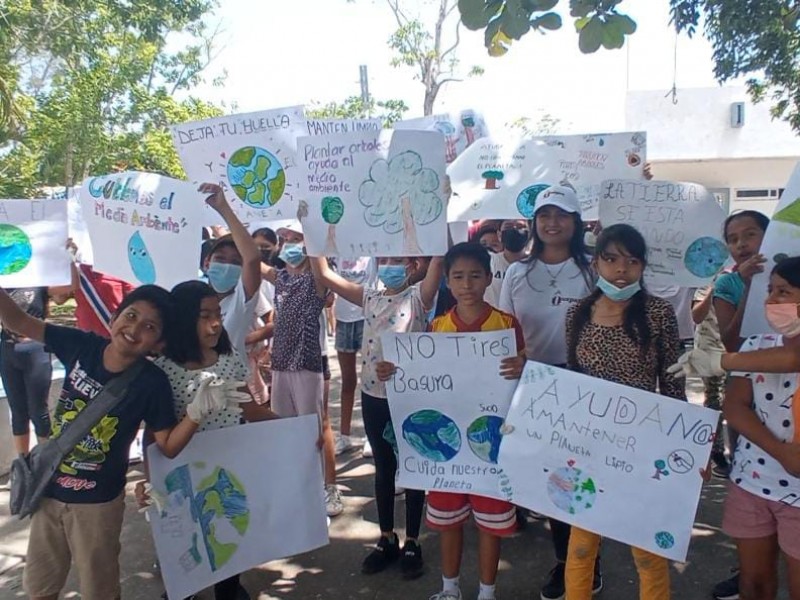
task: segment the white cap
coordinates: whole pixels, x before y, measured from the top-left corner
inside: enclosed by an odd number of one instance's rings
[[[562,186],[551,186],[539,194],[536,200],[535,209],[536,212],[544,206],[553,205],[569,213],[574,213],[581,214],[580,203],[574,190],[568,187]]]
[[[303,235],[303,230],[300,221],[295,219],[290,222],[283,225],[278,228],[276,232],[280,237],[285,237],[285,233],[291,232]]]

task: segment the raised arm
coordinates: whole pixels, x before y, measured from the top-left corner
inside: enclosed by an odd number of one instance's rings
[[[723,369],[730,371],[765,372],[774,373],[800,373],[800,349],[783,346],[749,352],[723,354],[721,358],[721,365]]]
[[[433,306],[434,302],[439,291],[444,269],[444,257],[434,257],[431,260],[425,277],[421,283],[421,295],[424,306],[426,310],[430,310]]]
[[[4,327],[13,332],[20,335],[44,343],[45,322],[29,315],[19,307],[3,288],[0,288],[0,321]]]
[[[309,257],[310,266],[316,282],[323,287],[328,289],[337,294],[346,300],[358,306],[363,306],[363,302],[364,286],[348,281],[332,270],[324,257]]]
[[[245,292],[246,300],[250,300],[259,290],[261,282],[261,258],[259,250],[254,240],[234,212],[225,198],[222,188],[218,185],[204,182],[199,188],[200,192],[209,194],[205,201],[219,213],[224,220],[232,236],[235,245],[242,258],[242,271],[241,278]]]

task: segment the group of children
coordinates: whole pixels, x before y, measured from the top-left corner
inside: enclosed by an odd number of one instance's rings
[[[383,359],[381,333],[515,330],[519,354],[496,365],[503,378],[519,379],[527,358],[686,401],[684,383],[669,367],[680,360],[681,340],[671,303],[648,292],[642,281],[648,251],[641,233],[626,224],[602,228],[589,255],[578,199],[570,187],[554,186],[539,195],[532,222],[509,220],[479,230],[474,241],[453,245],[444,257],[377,258],[377,283],[335,272],[326,259],[307,256],[300,222],[275,232],[264,228],[251,235],[235,216],[218,185],[206,184],[200,187],[231,233],[208,243],[203,263],[206,280],[183,282],[170,291],[147,285],[130,292],[115,313],[109,338],[49,324],[21,310],[5,292],[0,290],[0,315],[4,329],[46,344],[65,366],[67,377],[52,420],[55,436],[111,378],[152,355],[125,397],[62,465],[40,509],[34,514],[24,582],[33,599],[56,599],[73,560],[79,574],[82,597],[93,600],[119,598],[119,543],[128,448],[142,420],[165,456],[176,456],[195,432],[266,419],[307,414],[319,415],[328,515],[341,513],[342,501],[335,480],[334,440],[327,409],[325,348],[320,319],[333,294],[350,304],[362,331],[349,331],[337,349],[355,364],[356,349],[361,351],[360,395],[364,425],[375,463],[375,497],[381,536],[362,564],[363,574],[379,573],[398,560],[404,578],[418,578],[424,571],[419,536],[423,513],[428,527],[440,533],[442,587],[435,600],[458,600],[464,525],[471,512],[479,531],[479,600],[494,599],[501,539],[515,532],[518,518],[516,507],[499,500],[464,494],[429,492],[405,489],[405,539],[401,548],[394,521],[397,450],[385,387],[395,368]],[[791,596],[800,598],[800,510],[791,499],[800,498],[800,456],[794,409],[800,348],[800,258],[788,258],[771,273],[766,315],[778,335],[755,336],[734,356],[702,346],[679,361],[685,372],[718,377],[723,365],[743,372],[732,376],[724,406],[726,420],[741,434],[736,444],[723,526],[739,547],[741,598],[774,598],[778,549],[787,557]],[[710,301],[701,304],[694,319],[715,317],[726,349],[736,350],[751,276],[764,268],[758,249],[767,221],[757,213],[737,213],[726,221],[724,235],[737,267],[717,279]],[[587,600],[603,588],[597,534],[550,519],[556,562],[540,591],[541,599]],[[670,597],[668,560],[633,547],[642,598],[661,600]],[[253,394],[254,345],[271,338],[271,389],[269,406]],[[237,599],[249,597],[236,576],[214,586],[216,599]],[[755,372],[779,367],[787,373],[768,376]],[[442,297],[449,296],[452,307],[442,311]],[[137,490],[141,503],[148,501],[143,487]]]

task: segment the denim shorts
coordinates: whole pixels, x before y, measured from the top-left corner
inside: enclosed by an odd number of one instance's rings
[[[337,320],[335,334],[335,348],[337,352],[350,353],[355,353],[359,351],[362,345],[364,321],[362,320],[351,322],[345,322]]]

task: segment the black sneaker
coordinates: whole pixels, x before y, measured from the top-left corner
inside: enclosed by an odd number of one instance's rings
[[[735,575],[727,579],[716,584],[712,590],[712,595],[715,600],[739,600],[739,574],[738,569],[735,569]]]
[[[410,580],[420,577],[423,573],[423,561],[421,548],[418,542],[411,540],[407,540],[404,545],[402,550],[402,554],[400,558],[400,566],[403,579]]]
[[[599,594],[603,590],[604,584],[599,555],[596,560],[593,579],[592,594],[595,595]]]
[[[562,600],[565,595],[565,564],[560,562],[549,572],[547,580],[540,590],[540,596],[541,600]]]
[[[362,573],[369,575],[378,573],[386,569],[392,563],[400,557],[399,540],[395,534],[391,541],[383,535],[370,554],[364,560],[362,564]]]

